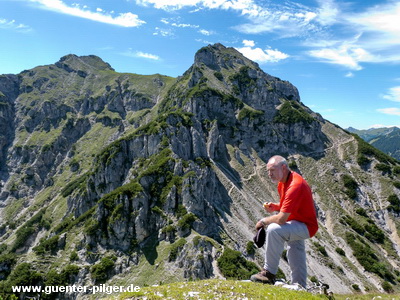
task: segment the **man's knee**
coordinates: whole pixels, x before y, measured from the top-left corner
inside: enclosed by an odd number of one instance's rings
[[[273,223],[269,224],[266,230],[268,235],[268,233],[273,233],[279,231],[281,229],[281,225],[280,225],[276,223]]]

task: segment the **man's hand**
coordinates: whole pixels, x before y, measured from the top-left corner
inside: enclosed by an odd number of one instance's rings
[[[270,213],[274,212],[272,202],[265,202],[263,205],[264,208],[266,212]]]
[[[256,223],[256,231],[257,231],[261,228],[263,228],[267,225],[265,221],[265,218],[260,220]]]
[[[260,219],[256,224],[256,230],[257,232],[260,228],[265,227],[272,223],[276,223],[277,224],[282,225],[286,223],[289,217],[290,213],[279,212],[278,214]]]

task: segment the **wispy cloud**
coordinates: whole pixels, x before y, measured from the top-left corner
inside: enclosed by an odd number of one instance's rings
[[[391,108],[387,108],[377,109],[378,112],[385,114],[391,115],[400,116],[400,108],[393,107]]]
[[[271,11],[265,10],[260,12],[258,16],[250,19],[250,22],[236,26],[235,28],[239,31],[246,34],[274,33],[281,38],[285,38],[301,36],[305,35],[308,32],[312,32],[316,33],[318,30],[316,26],[311,24],[311,20],[317,15],[311,12],[293,13],[282,11]]]
[[[215,42],[207,40],[199,39],[195,39],[195,41],[200,43],[208,45],[212,44],[216,43]]]
[[[0,29],[5,29],[12,30],[23,33],[27,33],[32,31],[32,28],[24,24],[19,23],[19,24],[14,20],[0,19]]]
[[[381,95],[381,96],[383,99],[396,102],[400,102],[400,86],[396,86],[389,89],[386,94]],[[378,112],[385,114],[391,115],[400,116],[400,108],[398,107],[391,107],[389,108],[385,108],[377,109]]]
[[[136,56],[139,57],[148,59],[153,60],[160,60],[160,57],[156,55],[148,53],[143,53],[145,52],[138,51],[137,53],[136,51]]]
[[[162,9],[168,11],[178,10],[184,8],[192,7],[196,7],[196,11],[203,9],[201,8],[216,9],[220,9],[229,10],[227,9],[237,10],[242,12],[242,14],[249,14],[256,15],[259,13],[260,7],[255,4],[253,0],[173,0],[169,1],[161,0],[135,0],[138,5],[148,6],[151,5],[158,9]]]
[[[172,29],[168,28],[165,28],[155,27],[155,31],[153,33],[154,36],[172,37],[176,36]]]
[[[257,62],[262,63],[273,62],[277,62],[285,59],[289,57],[289,55],[282,52],[278,50],[268,49],[254,48],[255,46],[255,42],[250,40],[245,40],[243,41],[244,47],[239,48],[235,48],[241,53],[248,58]]]
[[[396,86],[391,88],[390,88],[386,94],[382,95],[382,98],[388,100],[398,102],[400,102],[400,86]]]
[[[240,13],[245,21],[233,27],[237,31],[247,34],[275,34],[277,38],[301,38],[297,42],[303,41],[302,46],[309,49],[304,53],[320,62],[338,65],[353,71],[358,71],[363,69],[365,63],[400,63],[400,27],[398,23],[400,16],[400,2],[391,0],[379,5],[372,6],[362,12],[353,10],[354,6],[351,2],[338,4],[337,0],[316,0],[317,6],[313,7],[290,1],[283,1],[276,3],[270,1],[236,0],[136,0],[137,4],[148,6],[169,11],[195,7],[195,11],[206,9],[230,10]],[[253,56],[261,57],[264,50],[245,46],[244,51]]]
[[[336,12],[332,14],[334,22],[344,28],[349,32],[353,32],[356,37],[347,38],[338,36],[333,40],[320,41],[321,48],[309,51],[308,54],[319,59],[324,62],[338,64],[353,70],[362,70],[362,63],[396,63],[400,62],[400,26],[397,24],[400,17],[400,2],[390,1],[383,5],[372,6],[364,12],[352,13],[340,12],[340,18],[336,7]],[[318,47],[316,44],[308,46]],[[323,42],[327,46],[322,46]]]
[[[163,18],[159,21],[164,24],[163,27],[156,27],[154,33],[153,31],[153,35],[157,36],[170,37],[175,37],[176,35],[177,30],[182,29],[199,29],[199,25],[181,22],[181,18],[179,17],[176,17],[172,18]],[[200,30],[198,31],[204,35],[210,35],[211,33],[204,30]]]
[[[125,13],[121,13],[117,16],[104,12],[101,8],[97,8],[95,12],[88,10],[86,6],[80,7],[79,5],[69,6],[60,0],[28,0],[31,2],[39,4],[41,8],[51,10],[57,12],[94,21],[114,25],[124,27],[137,27],[145,23],[145,21],[139,19],[137,15],[130,12]]]
[[[214,34],[215,32],[211,30],[200,29],[198,32],[202,34],[202,35],[209,36]]]
[[[346,20],[352,24],[357,25],[359,29],[365,32],[371,33],[375,33],[374,37],[379,39],[380,42],[384,41],[384,45],[398,45],[400,37],[400,27],[398,22],[400,15],[400,2],[396,1],[390,1],[383,5],[374,6],[370,8],[366,11],[358,14],[346,15]]]
[[[167,25],[168,25],[179,28],[199,28],[199,25],[190,24],[186,23],[182,23],[178,20],[165,18],[162,18],[161,21],[163,23]]]
[[[180,28],[200,28],[198,27],[200,26],[191,24],[179,23],[171,23],[171,27],[172,26]]]
[[[290,37],[303,35],[308,32],[314,34],[322,30],[318,27],[326,24],[327,20],[333,20],[337,13],[333,0],[329,1],[330,5],[324,4],[325,2],[321,0],[320,18],[317,20],[318,12],[316,9],[312,10],[302,5],[294,4],[291,2],[283,2],[283,4],[275,4],[264,2],[262,6],[253,0],[173,0],[169,1],[161,0],[136,0],[137,4],[145,6],[152,6],[158,9],[169,11],[195,7],[197,11],[204,9],[214,9],[235,11],[241,14],[249,22],[233,27],[238,31],[248,34],[275,33],[280,37]],[[318,22],[324,20],[323,24]]]
[[[143,52],[141,51],[134,51],[131,49],[128,50],[122,53],[121,54],[128,57],[141,58],[143,58],[151,60],[158,61],[162,59],[157,55],[152,54]]]
[[[307,53],[313,57],[318,58],[325,62],[335,64],[341,65],[349,69],[354,70],[361,70],[362,68],[359,62],[364,62],[373,61],[373,56],[364,49],[350,44],[343,44],[335,48],[324,48],[316,50],[311,50]]]

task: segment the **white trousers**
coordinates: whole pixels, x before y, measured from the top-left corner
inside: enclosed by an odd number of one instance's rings
[[[288,261],[291,271],[291,278],[292,284],[298,283],[306,289],[307,277],[307,270],[305,246],[304,240],[309,238],[309,233],[307,227],[304,223],[293,220],[281,225],[273,223],[268,226],[266,230],[266,241],[265,245],[266,249],[265,254],[265,263],[264,268],[273,274],[277,274],[280,259],[283,251],[285,242],[287,243],[287,255]]]

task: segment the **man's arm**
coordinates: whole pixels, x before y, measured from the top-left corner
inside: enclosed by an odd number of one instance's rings
[[[280,212],[278,214],[271,216],[263,218],[261,220],[257,222],[256,226],[256,230],[260,229],[262,227],[268,226],[269,224],[274,223],[278,223],[276,224],[282,225],[287,222],[290,213]]]

